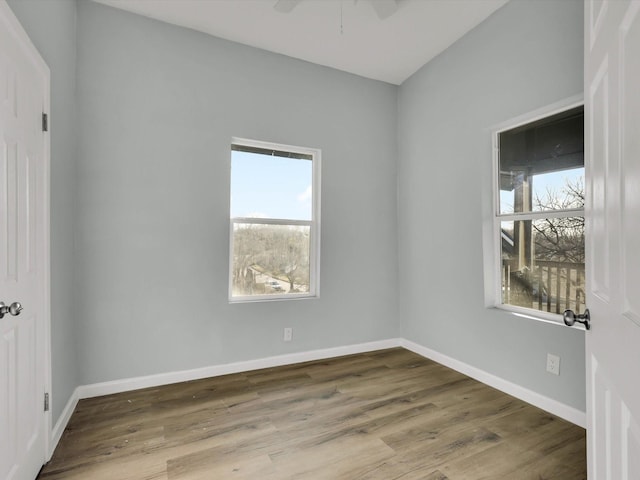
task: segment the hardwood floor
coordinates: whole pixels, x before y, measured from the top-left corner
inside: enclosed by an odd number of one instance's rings
[[[585,430],[411,352],[399,348],[243,373],[82,400],[78,405],[50,463],[45,466],[38,479],[128,480],[274,479],[394,479],[411,480],[550,479],[573,480],[586,479]]]

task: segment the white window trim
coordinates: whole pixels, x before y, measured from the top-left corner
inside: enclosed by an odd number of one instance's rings
[[[516,117],[494,126],[491,130],[492,145],[491,192],[487,197],[491,199],[491,206],[490,215],[486,216],[483,226],[484,285],[485,289],[485,307],[503,310],[518,316],[549,323],[564,325],[562,315],[502,303],[501,268],[499,260],[501,256],[501,244],[500,240],[501,222],[507,220],[512,220],[515,216],[519,220],[532,220],[540,218],[554,218],[571,216],[571,212],[580,216],[585,216],[584,209],[564,210],[560,212],[533,212],[521,214],[501,214],[498,184],[499,158],[499,134],[505,131],[584,105],[584,96],[580,94]]]
[[[264,218],[230,217],[229,226],[228,303],[247,303],[271,301],[280,301],[319,298],[320,294],[320,240],[321,236],[320,221],[321,189],[321,149],[288,145],[242,138],[232,137],[231,144],[236,144],[268,150],[273,150],[312,155],[312,220],[299,220]],[[233,277],[232,273],[233,257],[233,228],[235,223],[275,225],[301,225],[310,227],[309,262],[309,271],[310,279],[309,292],[243,296],[232,296],[232,287]],[[231,153],[230,151],[229,164],[229,179],[231,168]]]

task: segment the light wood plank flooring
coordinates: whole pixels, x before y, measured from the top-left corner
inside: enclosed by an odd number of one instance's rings
[[[476,480],[485,479],[539,480],[544,479],[575,480],[586,479],[585,430],[411,352],[399,348],[133,391],[80,401],[50,463],[43,468],[39,479],[125,480],[284,479]]]

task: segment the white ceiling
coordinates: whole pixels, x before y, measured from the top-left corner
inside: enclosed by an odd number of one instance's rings
[[[222,38],[366,77],[399,85],[422,66],[480,23],[509,0],[398,0],[398,10],[384,21],[378,18],[369,0],[303,0],[289,13],[279,13],[273,7],[277,0],[94,0],[101,3],[210,34]]]

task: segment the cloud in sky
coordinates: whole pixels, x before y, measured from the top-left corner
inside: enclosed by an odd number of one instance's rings
[[[312,198],[312,185],[309,185],[305,190],[305,191],[298,195],[297,198],[299,202],[304,203],[309,202]]]

